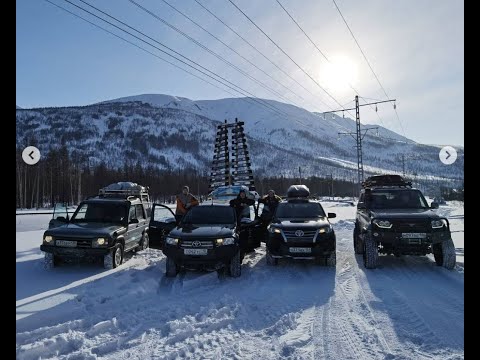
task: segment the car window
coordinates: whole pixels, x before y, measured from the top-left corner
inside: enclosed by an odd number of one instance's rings
[[[152,220],[154,221],[166,223],[175,221],[175,218],[170,210],[161,206],[155,206]]]
[[[135,204],[136,212],[136,218],[140,220],[146,219],[145,218],[142,205],[141,204],[137,204],[136,206]]]
[[[283,203],[279,204],[276,210],[275,216],[278,218],[312,218],[325,217],[325,213],[323,209],[319,203],[295,203]]]
[[[428,208],[428,205],[422,194],[417,190],[378,190],[376,191],[372,191],[369,201],[369,207],[375,209],[397,209],[420,208]]]
[[[229,206],[196,206],[189,211],[185,216],[182,221],[183,224],[231,224],[235,223],[235,212],[233,208]]]
[[[117,204],[111,203],[98,203],[94,202],[92,203],[82,203],[77,209],[75,213],[72,218],[73,222],[77,221],[94,222],[123,222],[125,218],[126,214],[125,206]]]
[[[129,215],[129,221],[134,220],[132,219],[136,219],[136,210],[135,206],[130,206]]]

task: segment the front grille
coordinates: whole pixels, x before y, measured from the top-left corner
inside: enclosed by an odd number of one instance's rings
[[[181,241],[180,246],[182,248],[203,248],[212,249],[213,247],[213,241],[211,240],[184,240],[186,241]]]
[[[430,223],[428,223],[424,221],[414,221],[402,220],[404,221],[400,221],[394,222],[392,229],[393,229],[398,232],[429,232],[431,228]]]
[[[313,238],[314,238],[317,232],[316,228],[315,230],[308,230],[297,229],[293,230],[283,230],[283,233],[285,237],[288,242],[313,242]],[[299,230],[303,231],[304,234],[301,236],[297,236],[295,233]]]
[[[61,238],[55,238],[55,240],[74,241],[76,242],[76,247],[79,248],[91,248],[93,239],[89,238],[85,239],[86,238],[69,238],[63,237]]]

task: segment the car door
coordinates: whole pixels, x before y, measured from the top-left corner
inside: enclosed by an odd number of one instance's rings
[[[161,204],[153,204],[150,218],[149,229],[149,240],[151,248],[161,249],[163,245],[166,235],[177,225],[177,221],[173,212],[168,206]]]
[[[135,204],[131,204],[129,209],[128,226],[127,232],[125,238],[125,250],[127,251],[135,247],[139,242],[141,238],[142,227],[140,227],[140,219],[137,218],[137,208]]]
[[[65,224],[69,221],[69,216],[67,207],[65,203],[58,203],[54,205],[54,210],[52,218],[49,223],[48,229],[55,228],[61,226]]]

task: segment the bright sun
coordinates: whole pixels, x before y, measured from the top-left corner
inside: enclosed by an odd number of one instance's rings
[[[349,89],[351,84],[353,87],[357,81],[358,76],[357,65],[346,56],[335,56],[330,58],[328,63],[323,64],[320,70],[320,82],[327,88],[331,90],[340,92]]]

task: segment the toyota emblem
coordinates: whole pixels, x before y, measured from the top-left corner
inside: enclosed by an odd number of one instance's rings
[[[298,237],[302,237],[304,234],[305,233],[301,230],[297,230],[295,233],[296,236]]]
[[[199,247],[203,244],[199,241],[193,241],[192,243],[192,247]]]

